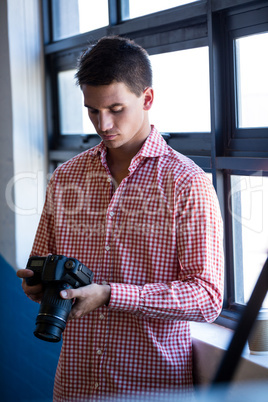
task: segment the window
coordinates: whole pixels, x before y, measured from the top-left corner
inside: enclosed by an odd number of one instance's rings
[[[226,287],[223,317],[231,314],[234,320],[240,307],[247,302],[267,255],[267,238],[268,166],[268,68],[268,1],[262,0],[204,1],[171,1],[111,0],[95,2],[88,0],[43,0],[45,57],[46,61],[47,118],[50,170],[79,152],[97,144],[99,140],[83,106],[82,92],[75,84],[74,76],[78,56],[88,45],[103,36],[113,34],[123,35],[135,40],[147,50],[151,58],[154,74],[155,101],[150,116],[151,122],[157,126],[170,146],[191,158],[204,169],[211,179],[217,191],[224,220],[226,260]],[[264,305],[268,307],[267,299]]]
[[[71,70],[63,71],[58,74],[59,102],[60,133],[62,135],[68,135],[77,134],[82,135],[84,134],[95,133],[94,127],[90,121],[88,117],[87,111],[84,106],[84,102],[81,89],[76,85],[74,76],[76,71],[75,68]]]
[[[268,33],[264,33],[262,34],[252,35],[236,39],[235,44],[236,55],[237,75],[237,126],[240,128],[255,127],[268,127],[268,77],[267,73],[268,69]]]
[[[249,299],[267,256],[268,244],[268,226],[264,223],[268,223],[268,212],[267,208],[268,202],[268,178],[254,174],[250,176],[244,176],[234,175],[231,177],[230,212],[232,216],[233,224],[234,251],[235,273],[235,303],[245,304]],[[268,296],[263,304],[268,309]]]
[[[188,4],[199,0],[169,0],[168,2],[164,2],[161,0],[146,0],[148,1],[140,0],[130,0],[129,3],[129,14],[130,18],[133,18],[160,11],[182,5]]]
[[[202,47],[200,48],[190,49],[167,53],[162,53],[151,56],[151,60],[154,80],[153,85],[155,92],[155,100],[150,115],[150,119],[161,132],[210,132],[210,109],[209,86],[209,70],[208,47]]]
[[[53,0],[52,5],[53,38],[55,41],[89,31],[96,29],[103,26],[108,25],[108,4],[107,0],[100,0],[96,1],[92,0]]]

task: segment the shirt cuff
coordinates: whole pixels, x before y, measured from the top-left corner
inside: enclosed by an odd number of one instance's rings
[[[135,285],[125,284],[109,283],[111,290],[111,295],[109,303],[108,308],[116,311],[120,311],[124,312],[135,313],[139,309],[140,295],[140,288]]]

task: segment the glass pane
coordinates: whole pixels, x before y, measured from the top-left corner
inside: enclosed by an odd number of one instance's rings
[[[164,10],[178,6],[187,4],[192,3],[197,1],[199,0],[169,0],[165,1],[161,0],[129,0],[129,12],[130,18],[133,18]]]
[[[210,173],[206,173],[207,176],[213,185],[213,175]]]
[[[52,0],[53,26],[53,40],[57,40],[61,39],[96,29],[109,24],[108,7],[108,0]]]
[[[95,129],[90,121],[87,112],[87,110],[84,106],[83,94],[80,87],[76,86],[74,76],[77,70],[73,69],[74,70],[63,71],[58,74],[59,96],[60,125],[60,130],[61,134],[67,135],[72,134],[90,134],[95,133]]]
[[[193,49],[166,53],[150,56],[153,70],[153,85],[155,93],[155,98],[153,106],[150,112],[150,120],[157,128],[161,132],[210,132],[210,100],[209,77],[209,68],[208,47],[202,47]]]
[[[237,124],[239,128],[262,127],[268,126],[268,49],[268,33],[264,33],[262,34],[254,35],[240,38],[235,41],[237,72]]]
[[[267,257],[268,249],[268,177],[264,177],[254,175],[250,176],[231,176],[231,211],[233,223],[234,251],[235,281],[236,302],[243,304],[247,303],[260,273],[263,265]],[[266,297],[263,307],[268,307],[268,297]]]

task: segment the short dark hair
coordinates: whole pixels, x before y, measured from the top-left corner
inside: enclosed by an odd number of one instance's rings
[[[118,36],[108,36],[102,38],[92,47],[83,52],[78,62],[78,68],[75,76],[77,83],[80,87],[84,84],[93,86],[108,85],[115,81],[122,82],[128,87],[130,91],[140,96],[146,88],[152,86],[152,69],[148,54],[140,45],[129,39]]]

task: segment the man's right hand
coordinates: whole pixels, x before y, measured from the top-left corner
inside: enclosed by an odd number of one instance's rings
[[[42,299],[43,293],[43,287],[41,283],[33,286],[28,286],[26,282],[26,278],[30,278],[34,275],[33,271],[29,269],[19,269],[17,272],[17,276],[22,279],[23,279],[22,283],[22,287],[24,291],[28,298],[29,298],[33,301],[40,303]]]

